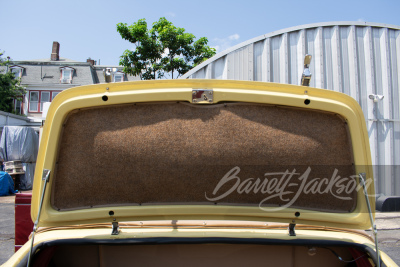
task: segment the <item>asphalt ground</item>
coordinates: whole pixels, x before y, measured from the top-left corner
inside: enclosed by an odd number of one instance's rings
[[[387,253],[400,267],[400,213],[384,213],[376,212],[376,222],[378,230],[378,237],[379,249]],[[0,197],[0,264],[4,263],[14,254],[14,233],[15,229],[14,214],[14,200],[15,196],[8,196],[4,197]],[[372,231],[367,231],[368,233],[372,235]]]
[[[14,252],[14,233],[15,229],[14,218],[14,203],[0,203],[0,264],[2,264],[8,260],[12,256]]]

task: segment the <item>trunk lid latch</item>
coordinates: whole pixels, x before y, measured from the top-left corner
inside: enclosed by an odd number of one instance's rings
[[[214,94],[212,89],[193,89],[192,92],[192,103],[199,104],[209,103],[213,103],[213,96]]]

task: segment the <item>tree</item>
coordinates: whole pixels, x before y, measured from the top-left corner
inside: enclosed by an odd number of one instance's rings
[[[13,99],[21,100],[26,92],[24,88],[20,84],[20,80],[15,77],[14,73],[8,72],[4,71],[0,71],[0,110],[7,112],[13,113]],[[0,67],[8,64],[10,58],[5,59],[1,56],[5,53],[0,51]]]
[[[169,73],[172,78],[178,78],[200,63],[211,57],[217,53],[215,49],[208,46],[208,39],[203,37],[195,41],[195,36],[190,33],[186,33],[184,28],[175,27],[170,21],[163,17],[153,24],[152,28],[148,29],[146,19],[141,19],[129,26],[125,23],[117,23],[117,30],[123,39],[127,40],[135,45],[135,51],[126,50],[120,58],[120,65],[124,66],[124,72],[133,75],[139,75],[143,80],[147,80],[166,77]]]

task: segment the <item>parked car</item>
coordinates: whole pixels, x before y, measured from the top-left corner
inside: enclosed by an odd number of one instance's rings
[[[143,81],[83,86],[66,90],[57,95],[50,106],[44,126],[35,173],[31,212],[35,227],[30,240],[11,257],[5,266],[246,266],[397,266],[384,252],[377,253],[375,240],[363,231],[372,227],[375,207],[374,187],[367,129],[360,106],[349,96],[327,90],[299,86],[257,82],[188,79],[184,80]]]

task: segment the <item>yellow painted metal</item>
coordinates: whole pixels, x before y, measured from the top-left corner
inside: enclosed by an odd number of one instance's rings
[[[346,233],[331,231],[299,230],[296,231],[297,236],[293,237],[288,235],[286,230],[256,229],[219,229],[183,229],[171,227],[172,228],[138,228],[130,229],[125,228],[116,236],[111,235],[111,228],[60,230],[55,230],[38,234],[35,238],[35,245],[45,242],[58,240],[62,240],[66,241],[71,240],[87,239],[94,240],[117,240],[133,238],[149,238],[156,237],[177,238],[188,237],[199,238],[213,238],[217,237],[224,238],[261,238],[279,240],[287,240],[287,241],[299,239],[304,240],[305,246],[308,241],[336,241],[347,242],[351,244],[358,244],[367,245],[374,250],[374,243],[369,238],[353,233]],[[16,266],[24,257],[29,251],[29,242],[28,242],[6,262],[4,266]],[[397,266],[385,253],[380,252],[384,263],[388,266]]]
[[[318,110],[336,113],[345,118],[349,126],[354,154],[354,160],[357,173],[366,173],[368,178],[373,177],[367,129],[361,108],[354,99],[344,94],[326,90],[290,85],[269,83],[221,80],[187,80],[143,81],[93,85],[71,88],[60,93],[53,101],[49,109],[43,131],[37,162],[34,182],[31,213],[34,222],[36,218],[40,199],[40,194],[43,183],[41,175],[44,169],[54,170],[57,153],[57,146],[65,118],[71,112],[77,109],[83,108],[142,102],[177,101],[192,102],[192,89],[213,89],[214,104],[225,101],[272,104]],[[112,219],[109,214],[110,207],[60,212],[53,209],[50,203],[50,189],[45,195],[39,226],[57,226],[81,223],[111,222],[113,218],[120,221],[173,219],[190,220],[194,219],[267,221],[304,224],[357,229],[366,229],[371,227],[366,203],[362,190],[358,191],[356,209],[350,213],[331,213],[311,211],[304,212],[300,209],[287,209],[281,212],[268,212],[257,207],[210,206],[194,205],[132,206],[111,207],[115,214]],[[372,210],[375,210],[374,186],[372,182],[368,189]],[[301,219],[295,217],[295,211],[301,212]],[[52,188],[53,178],[50,174],[49,188]],[[304,99],[309,99],[311,104],[305,105]],[[107,96],[109,100],[103,101],[102,96]]]

